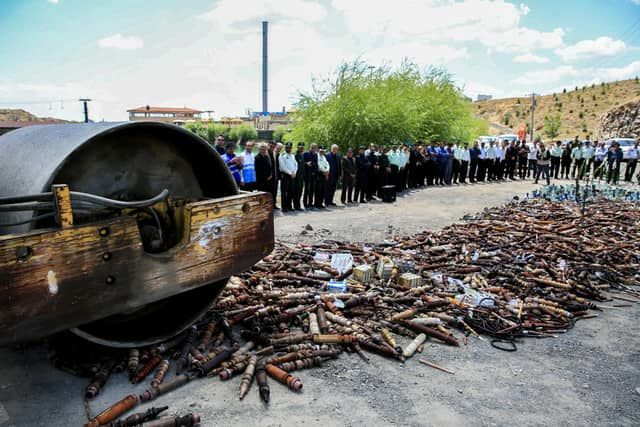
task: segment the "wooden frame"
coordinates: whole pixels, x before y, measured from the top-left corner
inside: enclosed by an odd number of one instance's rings
[[[103,222],[76,226],[63,222],[63,228],[38,230],[22,235],[0,235],[0,344],[39,337],[64,330],[134,308],[204,285],[217,281],[246,270],[273,250],[274,242],[272,195],[265,193],[242,193],[238,195],[188,204],[184,207],[185,231],[182,242],[162,254],[151,254],[144,252],[136,220],[126,216]]]

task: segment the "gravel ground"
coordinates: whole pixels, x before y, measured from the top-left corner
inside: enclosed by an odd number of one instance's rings
[[[429,343],[422,354],[402,364],[372,355],[368,366],[355,355],[346,354],[322,368],[298,372],[305,386],[298,395],[271,381],[271,404],[263,406],[254,388],[242,402],[237,399],[239,378],[226,383],[213,378],[193,382],[153,402],[155,406],[170,405],[170,412],[195,412],[201,415],[204,426],[291,425],[418,425],[422,426],[459,425],[495,426],[502,425],[582,426],[587,425],[640,425],[640,311],[636,306],[622,310],[605,310],[599,318],[580,321],[572,331],[553,339],[527,340],[518,345],[518,351],[510,353],[494,349],[486,342],[473,338],[459,348]],[[335,207],[329,211],[276,215],[276,232],[279,239],[290,242],[330,239],[353,241],[379,241],[429,228],[439,228],[457,220],[463,215],[506,202],[533,189],[532,182],[496,183],[419,190],[403,196],[394,204],[374,203],[358,207]],[[81,396],[87,381],[52,368],[47,361],[44,347],[36,345],[25,348],[0,350],[0,426],[61,426],[80,425],[87,420]],[[134,388],[120,375],[110,381],[105,390],[91,404],[91,411],[95,413],[129,393],[143,391],[144,384]],[[453,376],[416,362],[421,357],[455,371]],[[314,229],[301,235],[307,223]]]

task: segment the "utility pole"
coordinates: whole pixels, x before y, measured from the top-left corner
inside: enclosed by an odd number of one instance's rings
[[[86,98],[82,98],[78,100],[81,102],[83,102],[84,118],[84,122],[87,123],[89,122],[88,111],[88,102],[92,101],[91,100],[91,99]]]
[[[535,96],[538,94],[532,93],[531,94],[531,113],[530,134],[530,142],[533,143],[534,139],[534,121],[536,104]]]

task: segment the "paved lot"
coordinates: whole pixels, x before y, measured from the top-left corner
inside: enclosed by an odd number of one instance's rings
[[[572,331],[555,339],[528,340],[518,346],[518,352],[504,353],[477,339],[470,339],[467,345],[455,348],[434,344],[428,344],[421,356],[455,371],[453,376],[419,364],[415,359],[402,364],[372,356],[371,365],[366,365],[356,356],[345,355],[322,368],[298,372],[304,384],[303,393],[295,394],[272,382],[272,402],[267,406],[263,405],[254,389],[241,403],[237,398],[239,378],[226,383],[213,378],[197,381],[156,400],[154,406],[169,405],[172,412],[195,412],[201,415],[204,426],[223,425],[237,426],[317,425],[550,425],[640,425],[640,311],[636,307],[606,311],[597,319],[580,321]],[[276,215],[276,236],[285,241],[336,239],[355,241],[378,241],[428,228],[438,228],[457,220],[463,215],[509,201],[516,194],[521,196],[533,188],[531,182],[508,183],[424,189],[403,196],[394,204],[373,203],[360,207],[337,207],[329,211]],[[81,395],[87,381],[53,369],[46,360],[46,351],[38,345],[25,349],[0,349],[0,426],[61,426],[80,425],[87,420]],[[142,392],[144,385],[134,388],[120,375],[109,382],[105,390],[90,406],[94,414],[132,391]],[[300,234],[308,223],[313,231]]]

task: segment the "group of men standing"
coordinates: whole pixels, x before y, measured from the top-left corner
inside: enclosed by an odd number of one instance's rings
[[[242,153],[235,155],[235,143],[225,143],[223,137],[219,136],[215,147],[230,170],[239,187],[247,191],[258,190],[272,193],[276,210],[276,198],[279,186],[283,212],[310,209],[322,209],[335,205],[335,194],[340,182],[342,189],[340,199],[343,205],[354,203],[365,203],[381,196],[383,188],[401,192],[408,188],[416,188],[433,185],[447,185],[497,181],[533,178],[537,184],[541,176],[549,184],[551,178],[581,178],[593,169],[593,177],[598,179],[606,168],[608,182],[617,183],[623,153],[617,143],[608,148],[602,143],[581,142],[577,140],[563,145],[560,141],[550,143],[548,149],[541,140],[529,145],[524,141],[478,141],[470,147],[468,143],[435,143],[425,144],[419,141],[410,148],[407,143],[392,149],[376,147],[373,143],[368,147],[360,146],[357,153],[350,147],[343,156],[336,145],[332,145],[329,151],[313,142],[306,152],[304,143],[298,143],[294,152],[292,143],[260,143],[257,155],[253,153],[253,142],[247,142]],[[625,180],[632,181],[638,157],[638,143],[630,154]]]

